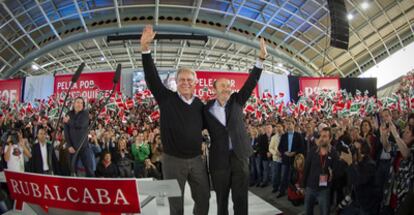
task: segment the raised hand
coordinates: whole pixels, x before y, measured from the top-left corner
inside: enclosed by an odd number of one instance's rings
[[[142,51],[146,51],[150,50],[149,46],[150,44],[153,40],[156,34],[153,30],[153,29],[152,25],[146,25],[144,29],[140,40],[141,46]]]
[[[392,123],[389,123],[389,125],[390,131],[394,137],[395,138],[399,137],[399,134],[396,127],[394,123],[390,122]]]
[[[383,136],[388,136],[390,131],[387,127],[386,129],[386,126],[382,125],[380,127],[380,135]]]
[[[261,37],[260,42],[260,51],[259,58],[261,59],[265,59],[267,56],[267,52],[266,45],[263,37],[262,39]]]

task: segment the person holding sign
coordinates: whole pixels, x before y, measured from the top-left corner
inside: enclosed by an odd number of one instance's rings
[[[217,198],[218,212],[219,215],[228,215],[228,200],[231,188],[232,194],[234,213],[239,215],[248,214],[248,197],[249,175],[249,168],[248,159],[253,154],[253,150],[249,140],[250,140],[245,127],[243,110],[244,106],[251,95],[259,80],[263,69],[263,62],[267,55],[266,46],[263,37],[260,42],[260,51],[259,58],[248,78],[239,92],[231,93],[231,83],[229,79],[225,78],[220,78],[214,82],[214,91],[216,95],[216,99],[210,100],[204,108],[204,114],[207,127],[211,138],[210,159],[210,169],[212,181]]]
[[[162,159],[162,168],[164,179],[177,179],[183,196],[169,199],[170,209],[170,215],[184,215],[184,210],[183,206],[184,184],[188,181],[195,204],[193,213],[199,215],[208,215],[210,192],[206,167],[202,157],[202,131],[204,127],[203,122],[203,104],[200,99],[194,96],[194,92],[196,84],[196,73],[192,70],[188,68],[182,68],[178,70],[176,74],[177,92],[173,92],[165,87],[159,76],[155,65],[151,55],[150,44],[153,41],[156,34],[153,30],[152,26],[149,25],[144,28],[141,38],[142,60],[146,83],[153,95],[159,106],[160,112],[160,118],[161,136],[164,152]]]

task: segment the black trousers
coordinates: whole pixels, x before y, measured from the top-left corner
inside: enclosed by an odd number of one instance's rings
[[[240,159],[236,156],[234,152],[231,152],[229,157],[230,161],[230,166],[228,169],[216,170],[212,170],[211,173],[212,182],[216,193],[217,201],[217,207],[218,215],[228,215],[228,202],[230,190],[231,189],[232,198],[233,204],[234,214],[241,215],[248,215],[248,197],[249,175],[249,171],[248,158]]]

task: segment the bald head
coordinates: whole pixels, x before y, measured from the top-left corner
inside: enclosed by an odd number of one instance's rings
[[[217,85],[221,85],[225,84],[228,85],[226,84],[230,85],[230,80],[226,78],[218,78],[218,79],[214,81],[213,86],[216,90],[217,86]]]
[[[216,96],[217,94],[217,99],[221,105],[223,105],[227,102],[230,97],[231,93],[231,83],[229,79],[225,78],[220,78],[216,80],[213,85]]]

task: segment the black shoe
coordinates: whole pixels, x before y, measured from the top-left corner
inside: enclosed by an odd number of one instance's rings
[[[260,187],[261,185],[261,183],[257,183],[256,186],[256,187]]]
[[[273,189],[272,192],[273,193],[275,193],[279,191],[277,189]]]
[[[251,183],[250,182],[249,187],[252,187],[256,185],[255,183]]]
[[[262,187],[263,188],[268,186],[268,184],[266,183],[263,184],[259,187]]]
[[[276,198],[280,198],[286,195],[285,193],[279,193]]]

